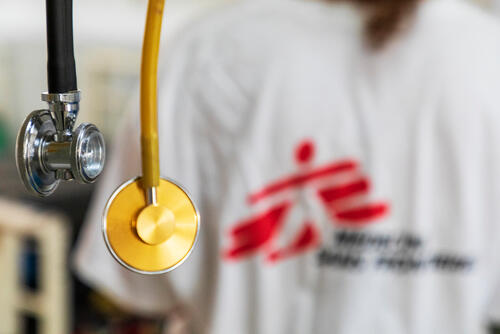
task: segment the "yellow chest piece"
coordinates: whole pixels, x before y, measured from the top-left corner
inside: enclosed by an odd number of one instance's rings
[[[188,256],[194,246],[198,234],[200,218],[196,207],[187,194],[181,187],[170,181],[161,178],[157,193],[157,205],[147,205],[145,193],[141,185],[141,180],[138,178],[127,182],[114,192],[108,202],[104,213],[103,224],[103,232],[106,243],[110,251],[117,261],[129,269],[142,274],[156,274],[168,272],[182,263]]]

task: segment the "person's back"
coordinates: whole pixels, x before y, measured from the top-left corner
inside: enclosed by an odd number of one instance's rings
[[[284,333],[479,333],[500,316],[500,309],[495,305],[500,266],[497,247],[499,243],[500,157],[500,62],[500,28],[479,10],[457,0],[437,0],[420,3],[406,29],[375,51],[365,44],[362,18],[354,7],[344,4],[329,5],[319,2],[262,0],[239,4],[202,22],[175,45],[160,91],[160,138],[162,173],[184,183],[200,204],[202,222],[200,243],[185,264],[159,281],[140,280],[118,268],[110,256],[95,255],[105,251],[104,243],[89,232],[82,240],[76,265],[84,277],[132,304],[136,295],[141,295],[143,305],[150,303],[155,310],[165,309],[173,303],[165,291],[172,288],[178,299],[190,305],[200,328],[213,333]],[[124,179],[137,173],[113,169],[138,156],[137,137],[127,132],[127,149],[116,154],[101,193],[99,203]],[[96,230],[102,204],[98,203],[88,222]],[[120,288],[116,278],[131,277],[134,290]]]

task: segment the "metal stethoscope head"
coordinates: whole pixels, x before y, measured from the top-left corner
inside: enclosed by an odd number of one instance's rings
[[[101,173],[104,167],[105,159],[105,143],[102,135],[94,125],[85,123],[74,129],[78,113],[81,94],[77,89],[76,72],[73,45],[72,16],[72,0],[47,0],[47,38],[48,60],[48,79],[49,93],[42,93],[42,100],[48,104],[48,109],[34,111],[27,116],[18,134],[16,152],[16,160],[18,171],[25,187],[31,193],[43,197],[48,196],[55,191],[61,181],[75,180],[80,183],[93,183]]]
[[[104,167],[105,159],[105,145],[103,137],[95,125],[87,123],[80,124],[75,131],[74,126],[79,107],[80,95],[79,90],[67,93],[55,94],[44,93],[41,98],[50,105],[48,110],[37,110],[28,115],[18,134],[16,152],[16,162],[20,176],[27,190],[33,194],[44,197],[48,196],[55,191],[61,180],[75,180],[80,183],[93,183],[101,173]]]
[[[106,150],[103,137],[95,125],[87,123],[83,123],[74,130],[73,125],[76,119],[80,97],[80,92],[76,91],[62,94],[43,94],[42,99],[49,103],[49,110],[36,110],[29,114],[21,127],[17,138],[16,157],[17,168],[26,189],[33,194],[44,197],[50,195],[55,191],[61,180],[75,180],[80,183],[93,183],[103,171],[106,154]]]

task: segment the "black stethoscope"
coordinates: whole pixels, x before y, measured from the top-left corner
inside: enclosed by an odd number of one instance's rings
[[[47,67],[48,81],[48,92],[42,94],[42,100],[48,103],[48,109],[34,111],[27,116],[18,134],[16,152],[16,161],[18,170],[25,187],[31,193],[43,197],[48,196],[55,191],[61,180],[75,180],[81,183],[93,183],[102,171],[105,163],[105,145],[103,137],[95,125],[84,123],[74,128],[78,114],[81,95],[77,88],[77,83],[73,42],[72,0],[46,0],[48,66]]]

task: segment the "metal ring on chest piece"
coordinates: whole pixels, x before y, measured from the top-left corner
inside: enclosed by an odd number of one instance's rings
[[[26,119],[21,128],[17,138],[16,149],[16,164],[21,178],[26,188],[32,193],[36,195],[46,197],[53,193],[61,180],[56,179],[55,171],[49,171],[44,168],[42,160],[42,152],[45,141],[51,139],[56,133],[56,129],[54,123],[48,110],[38,110],[32,112]]]

